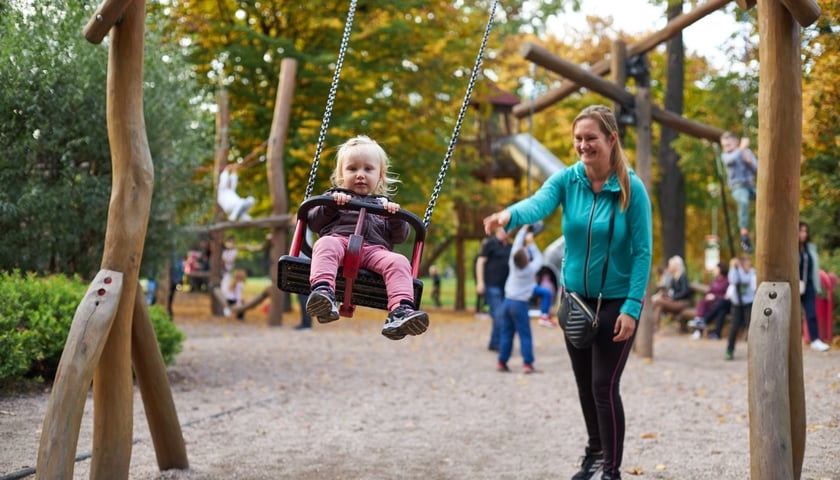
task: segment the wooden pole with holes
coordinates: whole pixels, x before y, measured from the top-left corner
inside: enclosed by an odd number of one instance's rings
[[[796,19],[813,22],[819,15],[819,9],[810,0],[758,1],[759,50],[760,54],[758,160],[756,215],[756,244],[755,265],[761,286],[765,282],[785,282],[791,285],[798,285],[797,239],[799,211],[802,110],[802,87],[800,47],[800,26]],[[790,412],[790,460],[794,479],[800,479],[805,445],[805,403],[802,358],[802,325],[799,301],[791,298],[788,344],[787,382]],[[776,450],[751,449],[751,479],[782,478],[768,475],[764,463],[778,456]],[[750,421],[750,441],[753,446],[772,433],[774,425]],[[762,407],[761,398],[751,393],[749,400],[750,419],[757,418]],[[750,393],[755,390],[752,384],[766,381],[765,372],[750,370]],[[752,359],[761,352],[750,348],[750,365],[764,362],[769,359]],[[762,313],[754,308],[752,312],[752,323],[761,318]],[[800,12],[796,18],[790,12]],[[750,327],[750,340],[754,330]]]
[[[162,363],[152,353],[160,354],[139,285],[139,273],[150,210],[154,180],[154,170],[146,134],[142,96],[145,14],[145,0],[105,0],[86,28],[85,37],[96,44],[110,31],[106,111],[112,162],[112,186],[101,269],[76,312],[59,366],[41,435],[36,473],[38,479],[72,478],[76,445],[87,393],[92,379],[94,408],[93,437],[90,478],[96,480],[116,480],[128,478],[132,446],[134,380],[132,368],[132,353],[136,358],[135,370],[144,398],[156,449],[169,448],[169,452],[157,452],[161,468],[187,468],[184,444]]]

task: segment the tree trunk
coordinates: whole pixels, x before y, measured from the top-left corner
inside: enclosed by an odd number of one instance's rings
[[[678,133],[662,124],[658,161],[662,176],[656,186],[660,212],[663,261],[674,255],[685,256],[685,202],[684,179],[678,164],[680,158],[671,143],[678,138]],[[683,111],[684,95],[684,49],[682,33],[671,38],[667,43],[667,80],[664,105],[665,110],[681,115]],[[668,10],[669,21],[682,13],[683,1],[670,3]]]

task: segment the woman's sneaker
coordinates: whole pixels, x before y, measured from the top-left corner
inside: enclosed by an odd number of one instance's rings
[[[410,305],[401,304],[389,313],[382,331],[383,335],[393,340],[399,340],[403,338],[407,335],[419,335],[425,332],[429,324],[428,314],[420,310],[414,310]]]
[[[334,291],[324,285],[313,290],[310,294],[306,303],[306,311],[310,316],[315,317],[321,323],[327,323],[335,321],[339,319],[339,311],[336,303]]]
[[[585,454],[581,462],[581,469],[573,476],[571,480],[594,480],[601,470],[604,462],[603,453],[592,453],[588,446],[585,450]]]

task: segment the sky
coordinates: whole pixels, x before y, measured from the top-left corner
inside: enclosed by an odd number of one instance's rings
[[[563,31],[564,25],[582,22],[587,14],[603,17],[612,16],[615,29],[634,34],[661,30],[667,23],[664,12],[664,6],[652,6],[648,0],[584,0],[581,13],[568,12],[551,24],[550,31],[558,35]],[[731,13],[726,13],[720,8],[683,30],[684,47],[690,52],[695,52],[707,58],[714,67],[727,71],[732,62],[725,55],[727,44],[743,50],[744,42],[741,37],[743,30],[742,25],[734,19]],[[730,37],[734,32],[739,35],[735,45]],[[686,5],[684,11],[688,12],[692,7]]]

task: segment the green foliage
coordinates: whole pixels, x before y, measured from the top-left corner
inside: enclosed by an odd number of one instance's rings
[[[175,356],[182,351],[183,343],[186,338],[185,334],[177,327],[162,305],[150,305],[149,310],[150,318],[165,365],[175,365]]]
[[[100,46],[89,43],[80,32],[95,10],[95,3],[50,0],[43,2],[12,2],[0,18],[0,110],[5,114],[0,127],[0,228],[5,233],[0,251],[0,268],[46,273],[63,272],[89,278],[98,270],[104,238],[111,185],[111,164],[105,109],[108,55],[108,38]],[[146,66],[144,70],[144,98],[149,145],[156,170],[156,183],[144,262],[168,258],[175,239],[175,218],[190,221],[207,192],[190,186],[195,166],[204,158],[212,158],[212,120],[196,106],[203,98],[177,44],[162,43],[154,28],[146,37]]]
[[[87,289],[87,285],[77,277],[71,278],[60,275],[39,277],[32,273],[23,275],[18,271],[0,273],[0,297],[3,301],[0,305],[0,383],[21,379],[26,377],[51,378],[55,373],[67,339],[76,310]],[[173,364],[175,355],[181,351],[184,335],[171,321],[162,306],[151,306],[150,317],[166,364]]]

